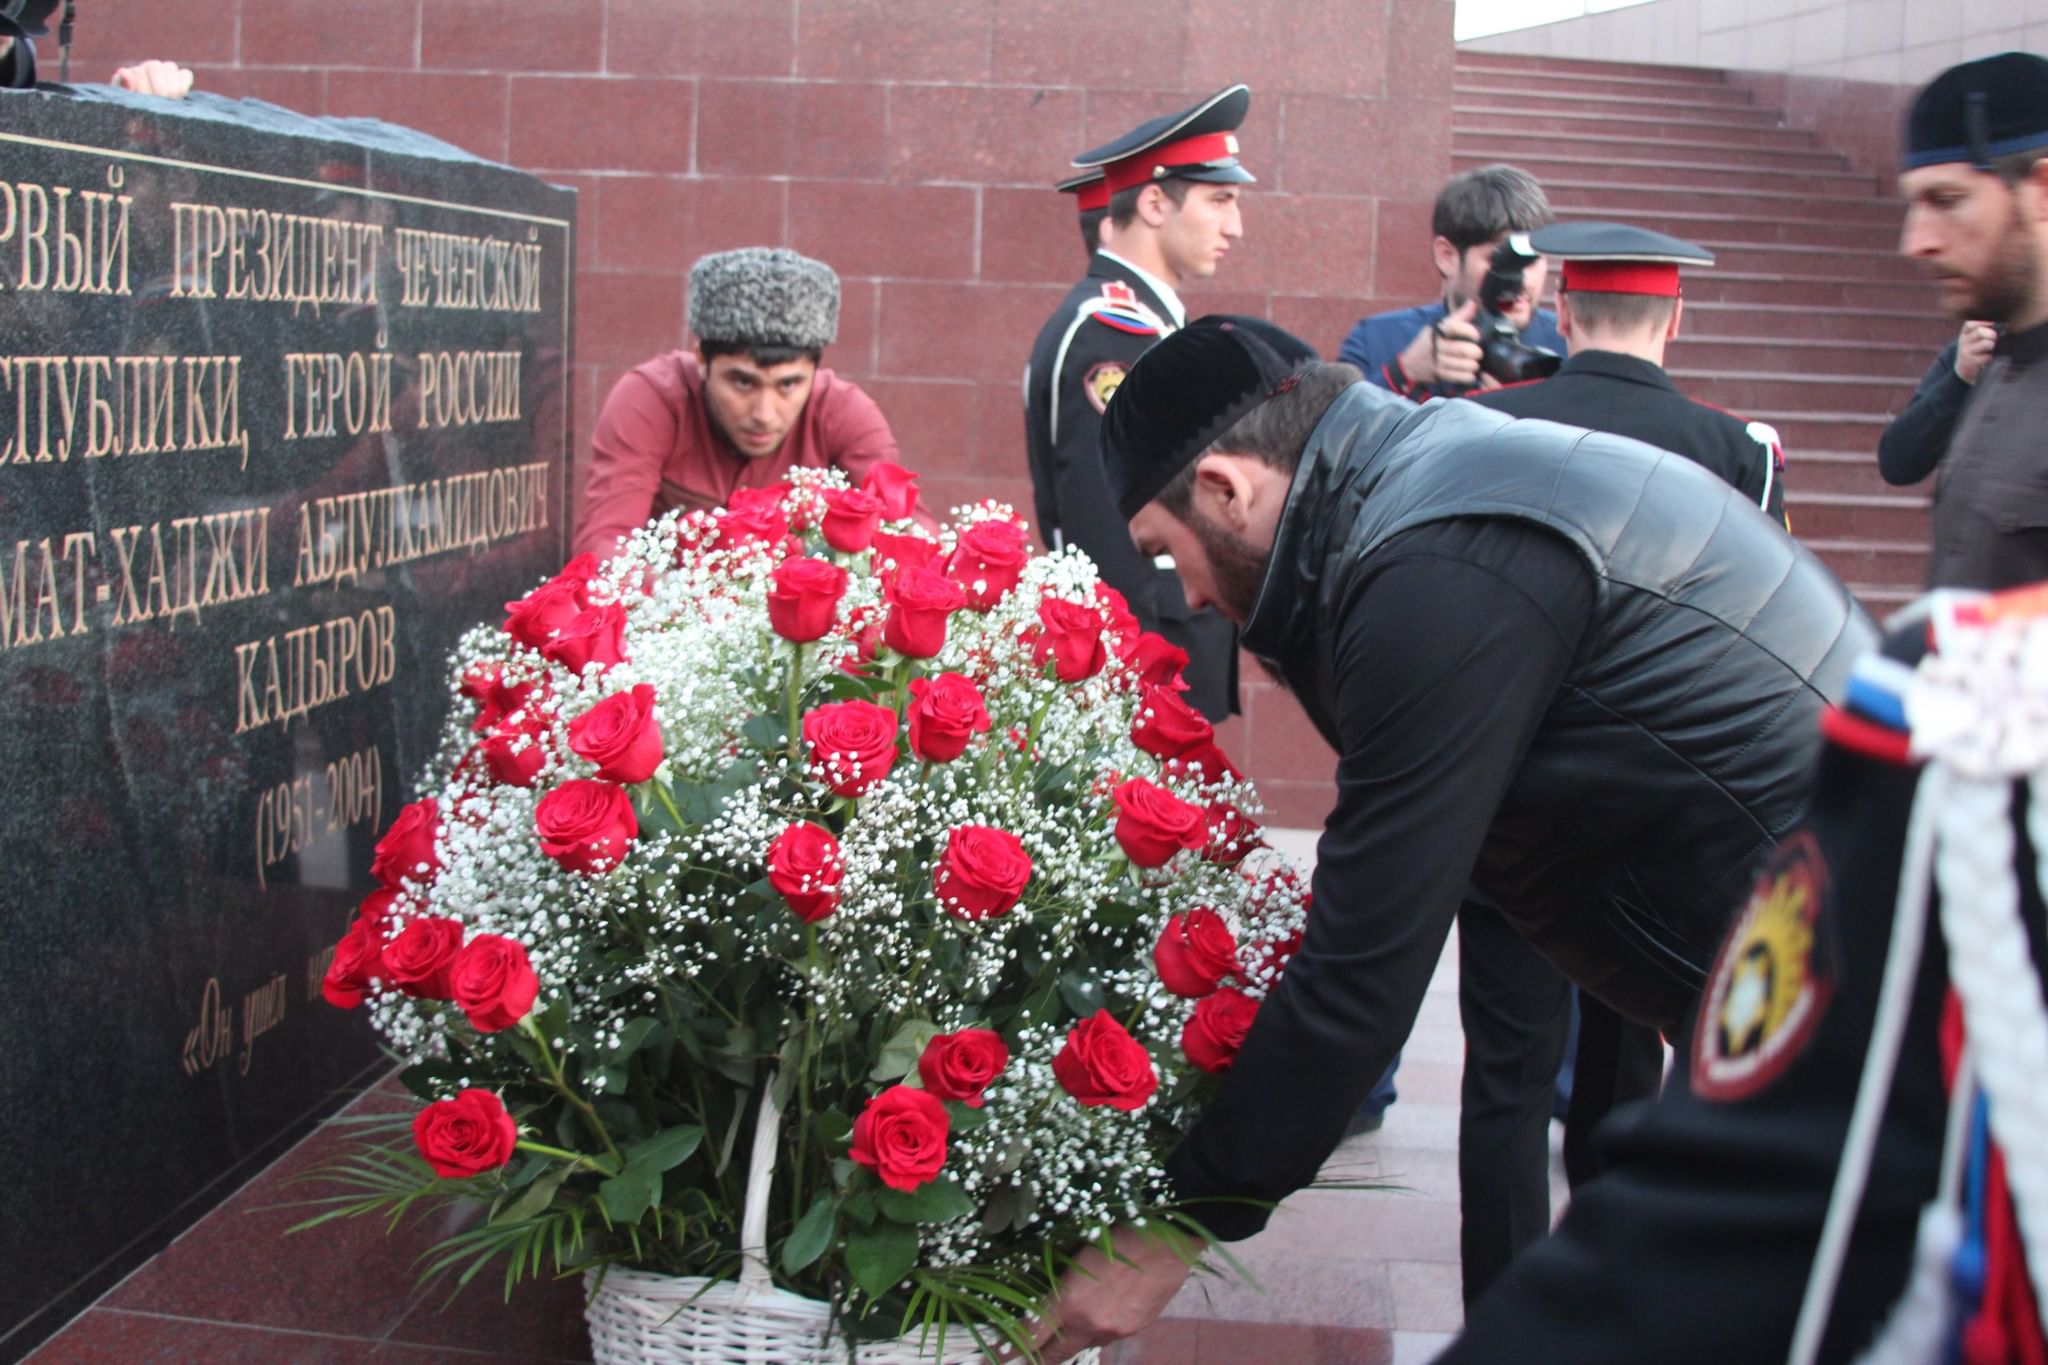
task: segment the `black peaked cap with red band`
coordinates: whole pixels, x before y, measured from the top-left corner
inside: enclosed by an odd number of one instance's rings
[[[1626,224],[1601,221],[1573,221],[1552,224],[1528,234],[1530,249],[1562,262],[1561,288],[1566,292],[1603,292],[1678,297],[1681,266],[1713,266],[1714,255],[1697,245],[1669,235]]]
[[[1262,318],[1232,315],[1209,315],[1197,319],[1150,347],[1129,370],[1106,409],[1098,440],[1107,480],[1119,511],[1128,520],[1229,429],[1261,403],[1290,387],[1293,377],[1319,357],[1307,343]]]
[[[1077,212],[1081,213],[1108,208],[1110,195],[1105,177],[1101,169],[1092,169],[1058,181],[1054,187],[1058,192],[1075,195]]]
[[[1178,113],[1150,120],[1120,138],[1074,157],[1071,164],[1078,169],[1102,171],[1110,195],[1168,177],[1211,183],[1254,183],[1256,178],[1239,164],[1235,130],[1242,125],[1251,96],[1247,85],[1236,84]]]

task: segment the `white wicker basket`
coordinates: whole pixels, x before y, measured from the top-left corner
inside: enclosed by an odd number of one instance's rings
[[[828,1305],[773,1286],[765,1246],[768,1197],[781,1117],[769,1084],[754,1134],[742,1227],[743,1266],[737,1281],[673,1276],[615,1266],[586,1273],[586,1284],[594,1287],[585,1310],[596,1365],[847,1365],[847,1344],[833,1332]],[[862,1365],[978,1365],[986,1360],[968,1332],[957,1326],[948,1331],[942,1355],[934,1333],[928,1349],[914,1337],[857,1346],[850,1359]],[[1100,1353],[1092,1350],[1073,1358],[1084,1365],[1096,1365]]]

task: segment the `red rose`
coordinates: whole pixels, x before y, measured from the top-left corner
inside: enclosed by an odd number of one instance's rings
[[[507,616],[503,627],[512,637],[530,648],[538,649],[587,606],[584,583],[580,580],[557,577],[542,585],[523,598],[505,604]]]
[[[1142,630],[1141,623],[1129,607],[1127,599],[1120,591],[1106,583],[1098,583],[1094,591],[1095,600],[1107,609],[1105,630],[1109,639],[1118,642],[1119,653],[1124,640],[1137,636]]]
[[[1156,1090],[1159,1082],[1148,1052],[1107,1010],[1099,1010],[1068,1033],[1065,1043],[1053,1059],[1052,1068],[1056,1081],[1081,1104],[1131,1111],[1141,1108]]]
[[[352,1008],[360,1004],[368,988],[370,979],[380,973],[383,945],[380,922],[360,916],[337,944],[334,956],[323,978],[322,993],[328,1003],[341,1008]]]
[[[637,818],[623,788],[614,782],[574,778],[540,799],[533,815],[544,853],[568,871],[588,874],[600,873],[622,862],[638,832]]]
[[[871,606],[855,608],[848,616],[847,631],[852,647],[840,660],[838,666],[841,671],[856,676],[868,676],[868,667],[875,659],[877,650],[881,647],[882,625],[878,609]]]
[[[558,580],[582,582],[586,584],[597,575],[602,564],[594,553],[586,552],[576,556],[566,563],[554,577]]]
[[[820,527],[822,536],[831,548],[842,553],[855,553],[868,549],[878,528],[883,512],[882,499],[871,492],[852,489],[828,489],[822,494],[826,509]]]
[[[979,611],[989,610],[1017,585],[1030,555],[1025,530],[1014,522],[1003,520],[987,520],[973,524],[962,532],[946,567],[947,574],[962,586],[967,595],[967,606]]]
[[[837,795],[859,797],[885,779],[897,757],[898,715],[890,708],[858,699],[820,705],[804,715],[801,726],[803,740],[811,747],[810,767],[813,774]]]
[[[515,1025],[531,1011],[538,994],[538,982],[523,945],[500,935],[480,934],[460,950],[450,972],[451,996],[478,1032],[495,1032]]]
[[[644,683],[607,698],[569,724],[568,733],[571,751],[598,765],[597,778],[627,784],[647,781],[665,756],[662,736],[654,718],[655,688]]]
[[[421,884],[430,883],[441,867],[434,845],[439,826],[438,806],[433,798],[425,798],[403,807],[383,838],[376,844],[371,871],[385,886],[398,890],[403,878]]]
[[[551,726],[535,711],[522,709],[499,724],[479,747],[486,766],[495,782],[505,785],[524,788],[532,786],[548,755],[542,738],[551,733]]]
[[[1237,944],[1233,934],[1214,909],[1199,907],[1171,917],[1153,951],[1153,961],[1163,984],[1174,994],[1189,998],[1202,998],[1214,992],[1224,977],[1238,972]]]
[[[1132,726],[1131,738],[1138,748],[1163,760],[1179,757],[1203,746],[1213,747],[1214,729],[1208,720],[1171,690],[1155,685],[1146,685]]]
[[[935,558],[939,546],[936,542],[919,533],[903,534],[879,532],[874,536],[871,551],[871,564],[875,574],[885,579],[895,573],[927,565]]]
[[[887,1187],[911,1192],[935,1178],[945,1163],[950,1121],[939,1099],[924,1091],[898,1084],[871,1098],[853,1124],[849,1158],[875,1172]]]
[[[1031,876],[1034,864],[1017,836],[997,828],[980,825],[960,825],[949,831],[946,848],[932,874],[935,894],[946,912],[962,919],[980,919],[1006,914],[1015,906]]]
[[[1260,1002],[1238,990],[1225,988],[1201,1000],[1183,1028],[1181,1039],[1183,1052],[1192,1064],[1205,1072],[1220,1073],[1229,1070],[1252,1025]]]
[[[827,830],[808,822],[791,823],[771,842],[766,855],[769,883],[785,900],[793,912],[806,923],[816,923],[833,913],[839,905],[839,888],[845,871],[838,840]]]
[[[918,498],[918,475],[898,464],[884,461],[870,467],[863,486],[864,490],[876,496],[882,502],[882,515],[887,520],[898,521],[911,517]]]
[[[440,1178],[462,1179],[504,1166],[512,1158],[517,1142],[517,1127],[497,1095],[485,1089],[465,1089],[456,1097],[426,1106],[413,1121],[413,1136],[419,1152]]]
[[[1006,1067],[1010,1052],[999,1034],[990,1029],[972,1028],[934,1036],[927,1044],[918,1062],[918,1072],[927,1092],[943,1100],[956,1100],[974,1108],[983,1107],[983,1091]]]
[[[397,899],[397,893],[389,888],[379,887],[371,892],[360,904],[356,916],[356,923],[366,923],[372,928],[380,931],[390,916]]]
[[[894,575],[884,588],[884,599],[888,609],[884,625],[884,644],[910,658],[931,658],[944,647],[949,614],[965,605],[966,597],[959,585],[929,566],[906,569]]]
[[[982,694],[972,681],[957,672],[945,672],[934,678],[912,679],[908,690],[913,700],[908,710],[909,743],[913,754],[930,762],[949,762],[961,756],[972,734],[987,732],[991,725]]]
[[[1120,658],[1137,674],[1139,683],[1166,687],[1178,692],[1188,690],[1188,685],[1182,674],[1189,661],[1187,652],[1157,633],[1147,631],[1128,638],[1119,650]]]
[[[779,545],[788,534],[788,519],[781,506],[781,490],[761,489],[736,491],[729,507],[715,514],[717,530],[714,547],[729,550],[756,543],[772,546]]]
[[[1211,742],[1196,745],[1187,751],[1166,760],[1163,770],[1170,776],[1182,776],[1198,778],[1204,785],[1212,785],[1227,778],[1241,778],[1242,774],[1217,745]]]
[[[1204,846],[1207,836],[1203,810],[1184,801],[1145,779],[1131,779],[1116,787],[1111,794],[1119,810],[1114,836],[1129,859],[1141,869],[1162,866],[1181,849],[1195,849]]]
[[[1258,824],[1232,803],[1221,801],[1209,803],[1203,813],[1208,836],[1200,854],[1203,861],[1220,865],[1235,865],[1261,844]]]
[[[1090,606],[1049,597],[1037,608],[1041,629],[1034,653],[1034,663],[1043,665],[1049,657],[1055,661],[1055,674],[1059,681],[1073,683],[1095,676],[1107,662],[1102,638],[1104,619]]]
[[[771,628],[779,636],[797,643],[813,642],[829,632],[848,583],[845,569],[813,557],[794,557],[783,562],[772,572],[766,599]]]
[[[1265,940],[1251,944],[1246,955],[1251,964],[1247,975],[1250,980],[1262,985],[1268,985],[1284,970],[1287,963],[1301,949],[1303,934],[1297,930],[1283,938]]]
[[[613,602],[583,610],[560,628],[553,638],[540,646],[540,653],[579,674],[593,661],[606,669],[625,660],[624,638],[626,615],[623,605]]]
[[[503,669],[498,664],[475,664],[465,672],[461,687],[462,693],[478,702],[478,713],[471,723],[472,732],[486,734],[511,713],[521,708],[536,689],[536,684],[531,682],[510,686],[503,681]]]
[[[429,916],[412,921],[383,949],[380,968],[377,974],[408,995],[418,998],[445,1000],[451,996],[450,969],[462,945],[463,929],[459,921],[443,917]]]

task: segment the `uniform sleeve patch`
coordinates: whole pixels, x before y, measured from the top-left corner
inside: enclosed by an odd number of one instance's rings
[[[1154,321],[1133,313],[1128,313],[1113,307],[1103,307],[1088,314],[1092,320],[1119,331],[1134,335],[1150,337],[1160,335],[1160,328]]]
[[[1083,387],[1089,402],[1096,412],[1102,413],[1125,377],[1126,366],[1118,362],[1101,362],[1090,368],[1083,377]]]
[[[1691,1088],[1705,1100],[1726,1102],[1746,1098],[1771,1085],[1803,1050],[1833,995],[1834,975],[1822,917],[1827,885],[1826,868],[1814,838],[1803,830],[1778,848],[1769,861],[1723,945],[1709,977],[1695,1030],[1691,1062]]]

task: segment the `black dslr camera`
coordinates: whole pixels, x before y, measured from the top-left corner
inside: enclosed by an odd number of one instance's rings
[[[61,0],[0,0],[0,39],[13,39],[5,54],[0,54],[0,88],[26,89],[35,86],[37,73],[34,37],[48,34],[47,21]],[[66,3],[59,36],[68,78],[68,59],[75,3]]]
[[[1511,233],[1495,247],[1478,294],[1479,310],[1475,320],[1482,349],[1481,371],[1506,385],[1550,377],[1562,363],[1562,357],[1551,349],[1523,344],[1518,331],[1504,314],[1510,303],[1523,292],[1525,270],[1541,257],[1530,248],[1527,234]]]

